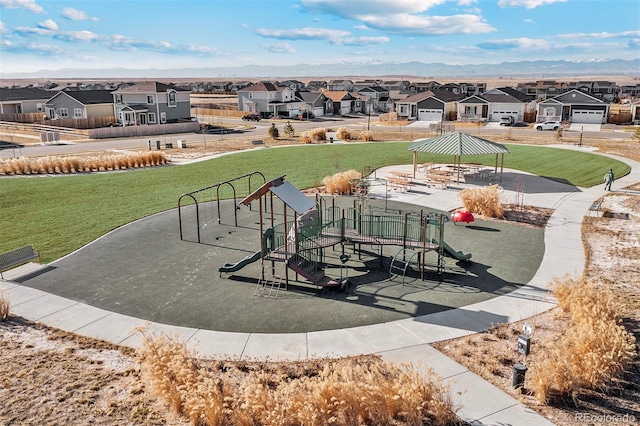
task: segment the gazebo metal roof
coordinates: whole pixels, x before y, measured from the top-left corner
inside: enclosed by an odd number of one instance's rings
[[[411,151],[461,156],[491,154],[501,154],[511,152],[504,145],[474,136],[459,132],[452,133],[432,138],[418,139],[411,144],[408,149]]]

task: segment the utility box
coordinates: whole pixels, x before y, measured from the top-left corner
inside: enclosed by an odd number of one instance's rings
[[[518,336],[517,347],[518,352],[526,356],[529,354],[530,350],[530,337],[524,334],[521,334]]]

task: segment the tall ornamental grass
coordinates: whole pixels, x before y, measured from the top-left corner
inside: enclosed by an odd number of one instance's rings
[[[6,320],[9,315],[10,311],[10,303],[7,292],[3,289],[0,289],[0,322]]]
[[[488,217],[499,218],[504,218],[504,211],[502,203],[503,193],[503,189],[499,185],[495,184],[479,188],[470,188],[464,189],[460,192],[459,196],[466,210],[475,213]]]
[[[584,389],[607,389],[637,355],[634,336],[628,332],[622,324],[618,312],[622,312],[622,307],[609,288],[584,278],[576,279],[566,277],[561,280],[554,280],[551,287],[557,297],[560,307],[569,320],[569,326],[563,333],[553,336],[534,350],[530,359],[530,373],[526,387],[532,389],[536,398],[543,403],[549,403],[556,399],[568,396],[574,396]]]
[[[265,362],[263,368],[248,368],[247,363],[238,362],[238,368],[231,361],[203,362],[181,342],[163,335],[150,336],[143,333],[143,343],[139,352],[143,377],[153,391],[177,412],[188,417],[192,424],[201,426],[234,425],[242,426],[257,425],[307,425],[311,426],[340,425],[454,425],[458,421],[449,392],[431,370],[397,365],[374,358],[363,361],[348,358],[336,360],[315,360],[308,363],[299,362],[299,370],[273,373]]]
[[[328,194],[351,194],[353,187],[352,183],[353,179],[359,179],[362,177],[361,173],[355,170],[349,170],[337,173],[331,176],[327,176],[323,179],[323,183]]]
[[[0,159],[0,175],[22,175],[45,174],[68,174],[123,170],[156,166],[167,164],[168,160],[164,153],[158,152],[144,152],[132,154],[111,154],[86,156],[50,157],[24,157],[4,159]]]

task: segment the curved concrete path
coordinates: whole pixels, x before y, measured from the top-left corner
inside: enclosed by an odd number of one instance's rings
[[[32,320],[75,333],[135,348],[141,344],[141,336],[133,331],[134,327],[147,325],[151,331],[165,333],[183,339],[203,357],[223,356],[238,359],[295,360],[326,356],[337,357],[367,353],[380,355],[383,359],[395,362],[409,362],[431,367],[449,385],[454,399],[460,406],[459,415],[474,425],[502,424],[523,425],[552,425],[549,421],[522,405],[518,401],[431,347],[429,343],[462,336],[485,330],[498,322],[515,322],[537,314],[556,306],[546,287],[552,279],[567,274],[578,275],[582,273],[585,261],[580,229],[582,221],[592,203],[605,193],[603,185],[551,197],[555,211],[548,223],[545,233],[545,253],[538,271],[528,284],[511,293],[469,306],[420,317],[362,327],[295,334],[256,334],[232,333],[147,323],[134,317],[117,314],[27,287],[11,281],[32,272],[37,267],[32,264],[6,272],[4,281],[0,281],[0,288],[7,290],[11,304],[11,313]],[[630,174],[615,181],[612,189],[617,190],[640,181],[640,163],[616,156],[610,156],[631,165],[632,170]],[[456,206],[457,190],[442,190],[438,196]],[[407,202],[414,194],[396,194],[399,200]],[[550,199],[544,192],[538,192],[536,196],[541,200]],[[567,149],[588,150],[588,148],[571,148],[560,146]],[[537,204],[527,199],[526,204]]]

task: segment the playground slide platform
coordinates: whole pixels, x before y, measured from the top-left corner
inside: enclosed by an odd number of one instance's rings
[[[472,255],[471,253],[465,254],[452,248],[452,247],[445,242],[443,240],[442,245],[442,246],[445,252],[445,254],[457,260],[462,261],[470,262],[471,260]],[[434,239],[433,241],[434,245],[436,242]]]
[[[336,280],[324,275],[324,271],[319,271],[319,274],[315,275],[311,273],[305,269],[301,267],[294,262],[288,262],[288,267],[303,277],[307,280],[311,282],[319,288],[340,288],[341,290],[345,288],[347,284],[347,279]]]
[[[251,263],[255,262],[261,258],[261,250],[247,256],[238,262],[236,263],[228,263],[218,268],[220,273],[226,272],[225,273],[235,272],[241,269]]]

